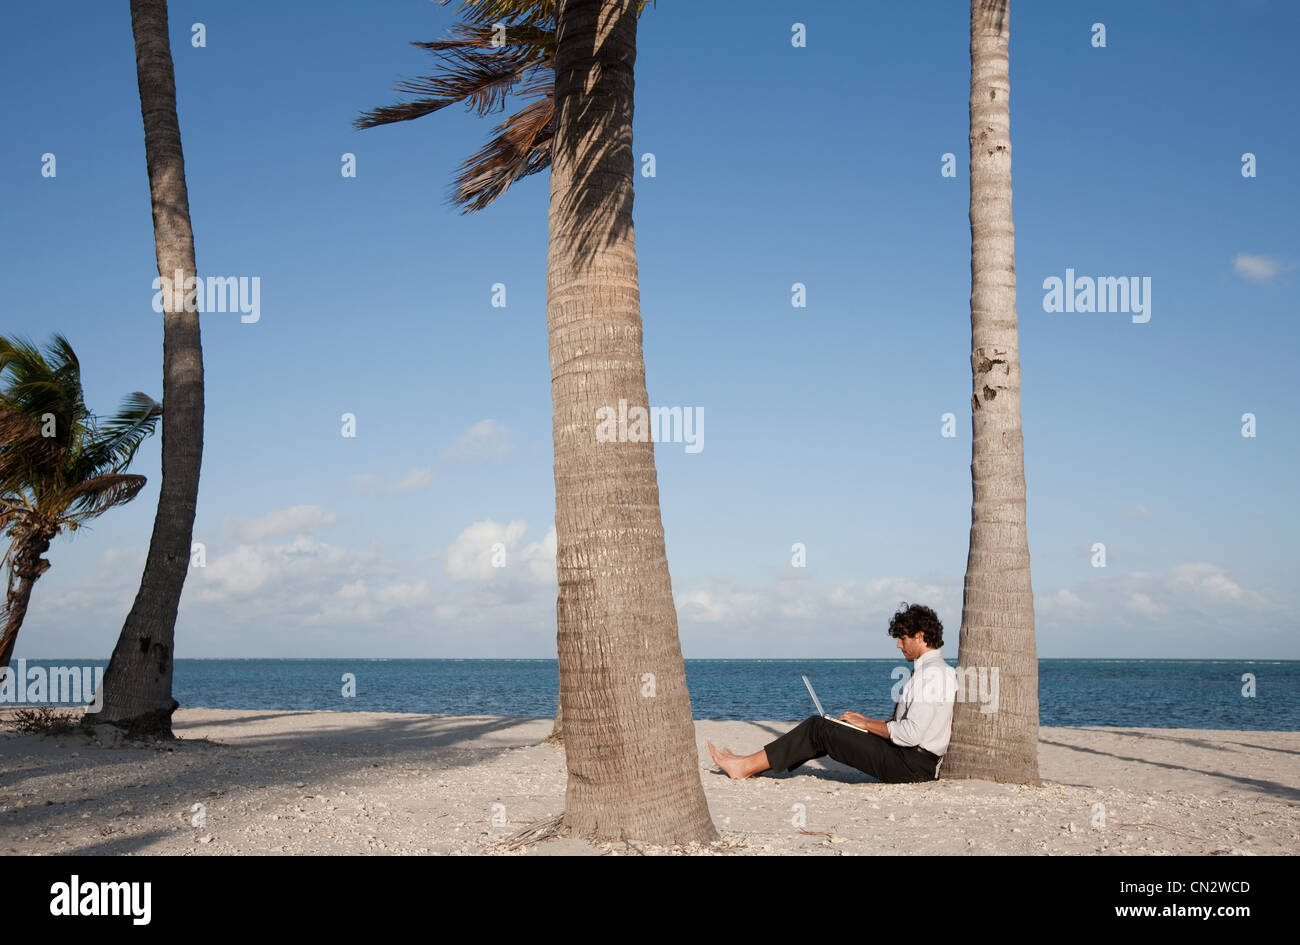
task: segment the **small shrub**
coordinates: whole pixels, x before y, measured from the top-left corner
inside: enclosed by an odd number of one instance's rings
[[[34,707],[17,709],[5,720],[9,727],[20,733],[38,735],[66,735],[77,731],[79,727],[79,718],[66,712],[62,712],[51,706],[38,706]]]

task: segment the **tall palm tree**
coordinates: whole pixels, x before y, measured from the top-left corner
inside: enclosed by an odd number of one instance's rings
[[[172,290],[163,292],[163,371],[162,476],[158,506],[140,587],[114,650],[102,684],[104,695],[102,711],[86,717],[86,722],[108,722],[130,731],[171,736],[171,717],[177,705],[172,695],[174,635],[179,603],[190,560],[202,454],[204,402],[203,365],[198,312],[185,305],[186,283],[197,275],[176,99],[174,72],[170,48],[166,0],[131,0],[130,4],[152,208],[158,271]]]
[[[0,528],[10,540],[3,562],[7,564],[7,589],[0,640],[0,668],[9,664],[36,580],[51,566],[42,556],[62,530],[76,531],[87,522],[132,500],[146,484],[145,476],[124,474],[142,440],[153,432],[162,407],[144,393],[129,394],[116,415],[102,422],[85,407],[78,358],[66,338],[56,333],[45,354],[29,342],[0,337],[0,489]]]
[[[652,442],[599,442],[595,433],[598,409],[648,404],[632,212],[634,172],[632,141],[638,3],[633,0],[560,0],[557,16],[554,117],[550,183],[547,315],[552,387],[558,583],[558,657],[568,779],[564,824],[575,834],[603,839],[636,838],[657,842],[707,841],[716,837],[704,794],[666,555]]]
[[[1039,715],[1034,613],[1026,522],[1026,491],[1021,413],[1009,122],[1009,0],[971,0],[970,178],[972,375],[972,462],[973,506],[957,670],[997,671],[998,701],[996,711],[985,712],[969,697],[955,706],[951,744],[943,769],[944,776],[1036,783]]]
[[[517,94],[528,103],[498,125],[490,142],[462,163],[450,200],[467,215],[484,209],[505,193],[513,182],[550,168],[554,105],[555,0],[461,0],[460,14],[469,21],[454,25],[447,40],[412,43],[436,54],[439,68],[433,74],[399,83],[396,90],[414,99],[365,112],[353,124],[362,129],[417,119],[461,102],[481,116],[504,109],[510,94]],[[563,710],[559,704],[550,741],[563,741]],[[643,12],[648,0],[637,0],[637,13]],[[505,25],[504,38],[496,26]]]
[[[447,41],[415,44],[440,54],[444,71],[397,86],[416,100],[367,112],[355,123],[361,128],[418,118],[461,101],[483,114],[502,107],[516,87],[530,103],[496,128],[496,137],[463,164],[452,200],[468,213],[483,209],[518,179],[551,167],[548,313],[554,408],[560,696],[556,732],[563,726],[570,774],[564,822],[580,834],[658,840],[706,840],[716,836],[704,799],[666,558],[652,443],[596,443],[596,408],[647,401],[631,211],[633,191],[631,128],[636,19],[645,0],[557,3],[553,0],[462,0],[461,9],[472,21],[456,27]],[[506,24],[505,46],[493,46],[496,22]]]

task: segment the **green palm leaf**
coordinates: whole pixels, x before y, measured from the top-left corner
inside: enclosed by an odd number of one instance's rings
[[[106,421],[97,424],[93,438],[89,439],[80,454],[78,469],[88,476],[107,469],[118,471],[129,465],[141,443],[154,432],[163,409],[162,405],[145,393],[136,391],[126,396],[117,414]]]
[[[58,531],[64,524],[73,526],[133,499],[145,483],[145,477],[122,474],[146,437],[154,432],[163,407],[143,391],[129,394],[113,416],[101,419],[92,414],[84,404],[79,361],[67,338],[56,334],[44,352],[28,340],[0,337],[0,519],[11,531]]]

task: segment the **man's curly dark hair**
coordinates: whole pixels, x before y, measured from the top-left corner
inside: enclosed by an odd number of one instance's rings
[[[904,601],[891,619],[888,632],[891,637],[899,638],[921,632],[927,647],[934,649],[941,647],[943,642],[943,626],[934,610],[927,606],[918,604],[909,605]]]

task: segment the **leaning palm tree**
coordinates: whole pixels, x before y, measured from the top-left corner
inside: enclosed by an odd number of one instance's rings
[[[966,698],[955,706],[951,743],[943,768],[943,775],[1025,783],[1036,783],[1039,716],[1034,614],[1026,521],[1026,491],[1021,413],[1009,122],[1009,0],[971,0],[970,178],[972,371],[973,375],[972,516],[957,670],[968,680]],[[990,679],[996,669],[997,711],[985,712],[970,698],[972,677],[983,671]]]
[[[186,286],[197,275],[176,101],[174,72],[170,49],[166,0],[131,0],[130,4],[152,208],[157,266],[163,281],[163,364],[162,479],[153,529],[141,583],[114,650],[102,684],[104,696],[101,712],[86,715],[86,722],[108,722],[130,731],[170,737],[171,717],[177,705],[172,695],[174,636],[179,603],[190,560],[202,454],[204,386],[199,317],[194,304],[186,305]]]
[[[7,589],[0,640],[0,667],[8,666],[37,580],[51,565],[43,556],[56,536],[66,530],[75,532],[87,522],[132,500],[146,484],[145,476],[124,473],[144,438],[153,432],[162,407],[144,393],[129,394],[116,415],[102,422],[85,407],[78,358],[65,337],[56,334],[44,353],[30,342],[0,337],[0,529],[10,541],[2,563],[7,564]]]
[[[616,409],[621,402],[646,408],[648,403],[633,222],[634,159],[632,141],[638,3],[633,0],[560,0],[557,15],[554,116],[550,183],[547,316],[552,388],[558,584],[558,655],[568,781],[564,824],[575,834],[603,839],[636,838],[659,842],[707,841],[716,837],[704,794],[666,554],[652,439],[602,442],[597,433],[598,411]]]

